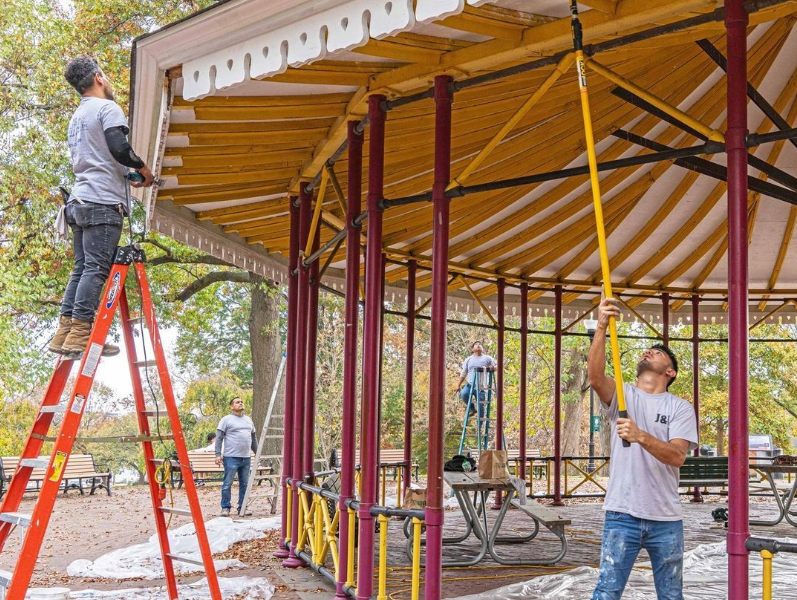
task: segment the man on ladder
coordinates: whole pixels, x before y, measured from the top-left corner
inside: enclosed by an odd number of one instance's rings
[[[482,369],[481,373],[496,371],[497,364],[495,360],[490,356],[484,353],[484,349],[481,341],[476,341],[471,345],[472,355],[463,361],[461,376],[457,386],[460,390],[460,395],[461,399],[467,406],[471,398],[478,391],[478,404],[480,413],[480,418],[484,418],[484,407],[486,400],[488,385],[488,377],[484,376],[479,378],[480,382],[478,390],[473,390],[474,372],[477,369]],[[469,416],[476,414],[476,409],[471,402]]]
[[[153,176],[149,168],[133,151],[126,138],[129,129],[122,108],[115,103],[110,82],[94,58],[83,56],[69,61],[64,74],[66,79],[81,96],[81,102],[69,122],[68,139],[75,182],[67,203],[59,213],[57,224],[59,235],[65,240],[67,236],[67,226],[72,229],[75,264],[62,300],[58,329],[49,347],[52,352],[78,357],[87,345],[102,289],[110,271],[123,226],[124,217],[130,214],[130,201],[125,177],[129,168],[136,170],[144,179],[134,187],[152,186]],[[104,357],[118,354],[120,348],[106,343],[103,352]]]

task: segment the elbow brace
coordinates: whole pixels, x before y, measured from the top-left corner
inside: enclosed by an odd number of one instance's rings
[[[104,131],[105,138],[110,152],[115,160],[124,166],[134,169],[140,169],[146,165],[135,153],[129,143],[126,136],[126,128],[120,126],[110,128]]]

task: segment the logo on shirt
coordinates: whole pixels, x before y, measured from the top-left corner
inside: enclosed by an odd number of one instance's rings
[[[657,418],[656,416],[655,422],[659,423],[666,424],[668,423],[668,419],[667,415],[657,414]]]

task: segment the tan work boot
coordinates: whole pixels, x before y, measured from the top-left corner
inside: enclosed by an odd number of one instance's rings
[[[61,315],[59,319],[59,327],[49,346],[49,351],[56,353],[63,353],[62,347],[70,331],[72,323],[71,316],[65,315]]]
[[[73,318],[71,324],[71,329],[62,347],[62,353],[70,356],[74,359],[80,358],[84,352],[88,343],[93,324],[90,322],[83,321]],[[120,353],[119,347],[111,344],[106,344],[103,349],[102,356],[114,356]]]

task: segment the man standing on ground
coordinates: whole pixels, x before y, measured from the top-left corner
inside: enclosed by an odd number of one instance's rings
[[[86,348],[99,302],[99,296],[108,276],[122,230],[124,217],[130,215],[130,203],[125,176],[129,168],[138,171],[145,181],[133,185],[137,187],[151,186],[154,180],[150,169],[133,151],[126,138],[129,129],[122,109],[115,103],[110,82],[94,58],[86,56],[73,59],[67,65],[64,76],[82,98],[69,123],[68,138],[75,183],[62,216],[72,231],[75,264],[62,300],[58,330],[49,347],[50,351],[68,355],[80,355]],[[119,352],[118,347],[106,343],[103,355],[113,355]]]
[[[620,600],[640,548],[646,548],[650,557],[658,600],[683,600],[683,556],[684,546],[682,512],[678,490],[679,470],[689,451],[697,447],[698,437],[695,415],[690,403],[667,392],[677,375],[678,365],[676,357],[667,346],[657,344],[644,351],[638,363],[636,384],[624,384],[624,394],[629,418],[619,418],[615,381],[606,375],[606,332],[610,317],[620,318],[620,311],[613,299],[604,299],[599,306],[599,320],[588,358],[589,383],[598,395],[614,430],[611,443],[610,480],[603,507],[605,514],[599,579],[591,600]],[[632,443],[630,447],[623,447],[622,439]]]
[[[216,464],[224,464],[224,476],[221,492],[221,516],[229,516],[231,509],[231,489],[237,473],[239,489],[237,509],[238,515],[243,516],[242,507],[249,477],[251,460],[250,454],[257,451],[257,441],[254,424],[250,417],[244,415],[244,403],[241,398],[235,397],[230,401],[231,413],[223,417],[218,424],[215,445]]]
[[[460,396],[463,402],[467,405],[473,393],[472,389],[473,375],[476,368],[481,369],[480,380],[479,400],[478,404],[481,408],[486,399],[487,381],[488,383],[487,371],[494,371],[497,366],[496,361],[490,356],[485,354],[483,346],[479,340],[472,344],[472,354],[463,362],[461,375],[457,388],[461,388]],[[470,415],[476,414],[476,407],[471,403]]]

